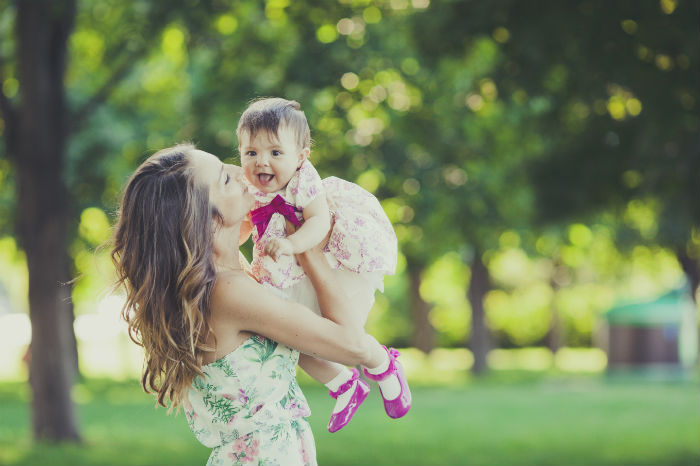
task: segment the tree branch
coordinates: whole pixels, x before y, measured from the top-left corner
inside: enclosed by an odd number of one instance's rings
[[[161,2],[165,10],[152,11],[150,15],[152,17],[145,24],[159,24],[161,27],[151,27],[141,33],[142,44],[138,49],[130,52],[118,53],[114,61],[118,62],[121,55],[121,62],[117,65],[115,70],[112,74],[102,85],[88,101],[74,112],[71,119],[72,123],[70,129],[71,133],[77,132],[84,124],[88,117],[101,105],[106,101],[118,86],[123,79],[132,71],[132,67],[149,51],[149,45],[155,37],[162,32],[163,28],[169,23],[169,16],[173,14],[170,2]],[[156,21],[153,18],[158,17],[165,11],[165,16]]]
[[[123,79],[128,75],[137,59],[144,54],[146,49],[144,48],[134,53],[123,59],[111,76],[107,79],[89,101],[76,110],[71,120],[72,121],[70,131],[73,133],[78,131],[83,125],[89,116],[101,105],[105,102]]]
[[[4,132],[6,141],[6,150],[8,158],[13,160],[16,152],[15,143],[17,140],[16,130],[18,117],[17,112],[9,98],[5,95],[0,86],[0,115],[3,119],[5,124]],[[4,66],[5,60],[1,55],[0,57],[0,84],[5,81]]]

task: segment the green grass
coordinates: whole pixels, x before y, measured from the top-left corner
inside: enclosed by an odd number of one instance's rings
[[[316,438],[319,463],[323,465],[610,465],[698,465],[700,461],[700,403],[697,381],[668,383],[625,380],[616,382],[600,377],[511,377],[507,374],[497,374],[484,379],[453,387],[413,387],[414,407],[404,419],[390,420],[384,413],[376,386],[349,426],[334,435],[324,429],[333,403],[318,384],[303,387],[314,412],[310,420]],[[155,409],[150,396],[140,393],[136,382],[90,380],[75,391],[84,441],[82,445],[36,445],[31,442],[27,388],[22,384],[0,383],[0,464],[65,465],[172,465],[205,464],[209,451],[196,442],[188,429],[183,415],[167,416],[164,409]]]

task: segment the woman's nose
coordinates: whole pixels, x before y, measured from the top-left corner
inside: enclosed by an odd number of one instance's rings
[[[234,180],[239,183],[240,183],[245,186],[246,182],[245,184],[246,179],[243,172],[240,170],[235,172],[234,173]]]

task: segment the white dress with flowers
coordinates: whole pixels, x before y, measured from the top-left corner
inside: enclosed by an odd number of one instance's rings
[[[310,415],[310,409],[296,379],[296,368],[300,352],[258,335],[251,337],[235,350],[213,363],[203,366],[204,377],[195,376],[185,404],[185,413],[190,429],[202,444],[213,449],[206,465],[256,465],[313,466],[317,464],[314,440],[310,427],[305,418]]]
[[[334,177],[322,179],[309,161],[305,160],[284,189],[273,193],[264,193],[253,188],[256,208],[269,204],[277,195],[281,195],[285,201],[297,208],[297,219],[302,220],[302,210],[321,193],[325,193],[334,221],[333,229],[325,252],[326,258],[335,272],[335,279],[363,312],[368,312],[374,301],[374,294],[377,289],[383,292],[383,276],[395,273],[397,261],[397,239],[392,225],[376,197],[356,184]],[[293,255],[281,255],[276,262],[263,252],[265,246],[272,238],[286,238],[284,215],[275,212],[262,236],[255,227],[252,234],[255,245],[253,250],[252,273],[259,282],[268,284],[281,291],[284,297],[303,304],[320,313],[312,285]]]

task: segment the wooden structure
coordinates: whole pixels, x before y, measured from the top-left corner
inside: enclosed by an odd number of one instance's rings
[[[698,339],[697,308],[686,290],[682,288],[668,293],[652,301],[623,304],[612,308],[603,315],[605,320],[603,341],[608,357],[608,369],[654,367],[679,367],[692,365],[697,362]]]

